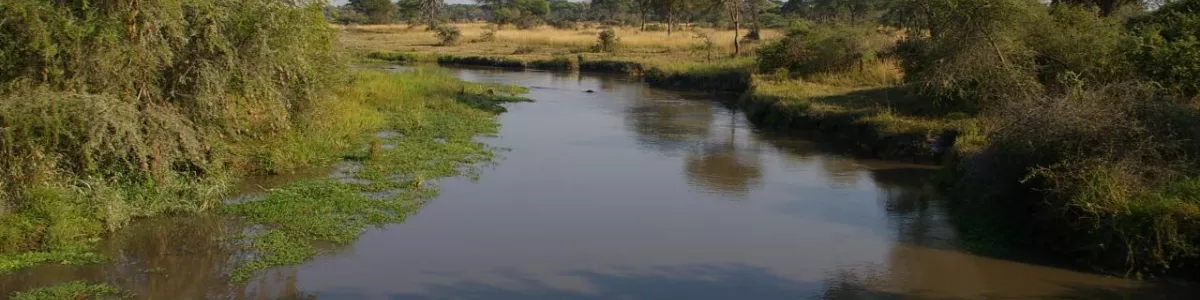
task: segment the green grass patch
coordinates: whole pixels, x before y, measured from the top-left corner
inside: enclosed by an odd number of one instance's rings
[[[131,293],[117,288],[107,284],[90,283],[82,281],[74,281],[47,287],[45,287],[23,292],[17,292],[12,294],[10,299],[15,300],[48,300],[71,299],[130,299],[135,296]]]
[[[94,252],[92,248],[85,245],[76,245],[78,246],[64,247],[48,251],[27,252],[11,254],[6,254],[0,255],[0,275],[9,274],[18,270],[31,267],[42,264],[51,263],[67,265],[83,265],[97,263],[105,261],[106,257],[98,253]]]
[[[886,158],[928,160],[935,159],[935,152],[946,153],[968,149],[977,149],[982,143],[977,117],[960,113],[947,113],[929,101],[909,95],[903,88],[888,85],[874,86],[848,85],[836,80],[832,83],[797,80],[781,80],[764,76],[754,76],[753,81],[754,89],[743,98],[742,104],[751,120],[763,126],[786,128],[815,129],[844,138],[872,154]],[[937,149],[936,138],[954,131],[956,138],[952,149]]]

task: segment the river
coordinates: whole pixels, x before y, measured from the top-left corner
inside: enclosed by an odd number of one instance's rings
[[[514,104],[501,116],[502,132],[486,142],[501,149],[496,163],[482,167],[478,177],[441,180],[441,195],[403,223],[370,230],[351,246],[327,249],[328,253],[305,265],[272,270],[244,284],[230,284],[224,275],[246,254],[213,241],[243,229],[216,216],[159,218],[136,224],[105,241],[101,247],[115,262],[91,267],[44,266],[0,278],[0,294],[76,279],[107,281],[147,299],[853,299],[1197,299],[1190,291],[1038,264],[1025,259],[986,257],[964,251],[945,208],[926,185],[935,170],[928,166],[857,158],[813,140],[763,132],[711,94],[659,90],[622,76],[466,69],[447,69],[464,80],[524,85],[535,102]],[[288,178],[253,179],[243,188],[249,193],[287,182]],[[320,176],[330,170],[316,170],[296,177]]]

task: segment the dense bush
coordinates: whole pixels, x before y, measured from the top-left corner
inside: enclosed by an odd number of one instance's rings
[[[1043,90],[1036,77],[1037,66],[1035,54],[1024,41],[1031,31],[1046,30],[1033,25],[1043,25],[1047,12],[1043,4],[1030,0],[1004,1],[985,0],[966,0],[950,3],[903,2],[925,7],[913,8],[931,12],[917,16],[929,16],[927,20],[906,19],[909,36],[896,47],[906,81],[919,93],[936,101],[947,109],[977,111],[986,105],[1014,99],[1028,99],[1038,96]]]
[[[445,46],[451,46],[457,44],[461,36],[461,32],[458,27],[451,25],[441,25],[435,29],[437,37],[440,41],[440,45]]]
[[[1196,158],[1200,153],[1196,138],[1200,138],[1200,111],[1180,105],[1172,99],[1161,97],[1156,88],[1140,85],[1112,85],[1093,90],[1075,89],[1061,97],[1045,97],[1005,102],[989,112],[988,144],[982,152],[968,158],[960,168],[965,172],[958,187],[973,199],[1003,204],[1022,231],[1021,236],[1064,254],[1123,270],[1159,272],[1200,257],[1200,183]]]
[[[143,1],[138,7],[115,1],[83,2],[26,0],[6,0],[0,4],[0,92],[0,207],[0,242],[0,252],[59,247],[78,242],[105,229],[115,229],[134,217],[170,211],[196,211],[211,206],[228,181],[229,169],[271,165],[270,148],[262,145],[286,136],[303,123],[312,106],[325,102],[325,92],[342,72],[333,50],[334,33],[326,22],[321,5],[292,6],[273,0],[222,1],[218,0]],[[262,158],[244,162],[243,157]]]
[[[1173,3],[1123,24],[1121,17],[1103,17],[1094,9],[1060,6],[1043,9],[996,10],[996,6],[973,6],[950,12],[992,21],[997,26],[974,26],[985,31],[959,32],[960,28],[942,27],[936,36],[910,38],[896,47],[910,83],[926,94],[953,101],[956,107],[984,107],[986,145],[979,151],[966,154],[956,167],[959,198],[998,207],[1020,238],[1095,265],[1129,271],[1131,275],[1180,271],[1193,272],[1200,259],[1200,161],[1200,110],[1188,104],[1195,96],[1200,66],[1196,41],[1200,33],[1200,0]]]
[[[352,8],[348,6],[342,6],[337,8],[331,12],[333,19],[337,22],[345,25],[354,24],[360,24],[368,22],[367,16],[360,13]]]
[[[608,28],[598,33],[598,42],[595,46],[595,50],[599,52],[611,52],[615,51],[618,46],[619,42],[619,38],[616,33],[612,28]]]
[[[869,27],[848,25],[811,26],[807,23],[797,23],[785,38],[760,48],[758,62],[759,70],[773,70],[785,68],[802,75],[846,71],[878,59],[881,53],[891,47],[892,43],[889,37]]]
[[[1048,18],[1030,24],[1043,30],[1031,30],[1029,36],[1023,41],[1036,53],[1037,77],[1039,82],[1048,88],[1051,92],[1060,93],[1069,88],[1073,81],[1091,85],[1105,85],[1129,80],[1131,67],[1129,61],[1124,55],[1130,42],[1122,27],[1122,23],[1117,18],[1100,18],[1097,9],[1084,8],[1058,5],[1050,8]]]
[[[1129,24],[1130,29],[1137,38],[1137,49],[1132,52],[1131,59],[1141,75],[1170,87],[1176,92],[1189,96],[1196,96],[1200,91],[1200,51],[1200,0],[1187,0],[1168,3],[1153,13],[1133,20]]]

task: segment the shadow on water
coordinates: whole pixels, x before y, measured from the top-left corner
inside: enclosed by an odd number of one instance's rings
[[[13,293],[78,280],[109,284],[134,292],[140,299],[307,299],[312,297],[298,288],[296,269],[280,268],[269,271],[246,282],[231,282],[228,274],[251,257],[251,252],[245,246],[234,243],[231,238],[247,232],[249,228],[242,223],[215,213],[194,215],[172,215],[139,220],[102,240],[96,250],[110,260],[97,265],[79,266],[44,265],[0,277],[0,299],[7,297]],[[251,176],[234,188],[234,196],[227,201],[239,201],[261,195],[266,191],[298,180],[324,176],[341,171],[341,167],[304,169],[294,173],[266,176]]]
[[[535,300],[546,299],[615,299],[630,300],[653,299],[689,299],[693,300],[720,299],[819,299],[842,300],[877,299],[1027,299],[1027,296],[992,295],[985,293],[962,297],[930,295],[920,290],[895,291],[881,288],[885,279],[873,274],[850,270],[840,270],[829,273],[824,278],[807,281],[790,279],[765,268],[738,264],[697,264],[693,265],[626,268],[601,271],[583,270],[562,274],[583,283],[577,288],[565,288],[532,275],[509,269],[493,270],[494,274],[505,278],[506,283],[467,280],[423,285],[424,292],[387,294],[384,298],[399,300],[480,299],[508,300],[515,299]],[[1165,295],[1153,286],[1133,288],[1096,288],[1065,284],[1061,286],[1065,292],[1038,297],[1042,299],[1192,299],[1181,295]],[[320,292],[324,299],[355,299],[369,297],[350,289],[334,289]]]
[[[102,242],[98,249],[111,260],[99,265],[79,267],[48,265],[0,277],[0,299],[12,293],[74,280],[108,283],[129,290],[144,299],[271,299],[281,297],[297,299],[304,295],[296,286],[295,270],[277,269],[245,283],[230,282],[228,275],[238,264],[249,258],[249,251],[224,240],[245,231],[243,226],[222,216],[208,214],[196,216],[172,216],[143,220],[113,235]]]

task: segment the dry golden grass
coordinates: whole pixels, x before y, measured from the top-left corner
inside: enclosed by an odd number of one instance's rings
[[[458,46],[438,46],[439,41],[432,31],[427,31],[425,26],[393,25],[360,25],[340,26],[342,43],[348,50],[357,52],[384,51],[418,52],[469,55],[500,55],[524,58],[535,58],[566,54],[588,52],[597,41],[597,35],[602,29],[594,27],[575,30],[561,29],[545,26],[527,30],[519,30],[511,26],[506,26],[494,32],[494,39],[490,41],[479,41],[486,32],[491,31],[491,25],[484,23],[455,24],[463,34]],[[642,60],[667,56],[692,60],[703,60],[712,57],[728,56],[733,50],[734,33],[730,30],[719,31],[706,28],[693,28],[686,30],[678,30],[669,36],[666,31],[640,31],[637,27],[614,28],[620,38],[619,49],[610,56],[627,59]],[[764,30],[761,35],[767,40],[779,38],[782,34],[774,30]],[[743,43],[743,50],[748,52],[756,47],[756,43]],[[713,42],[711,50],[705,49],[706,37]],[[530,52],[526,53],[515,53],[519,47]]]

